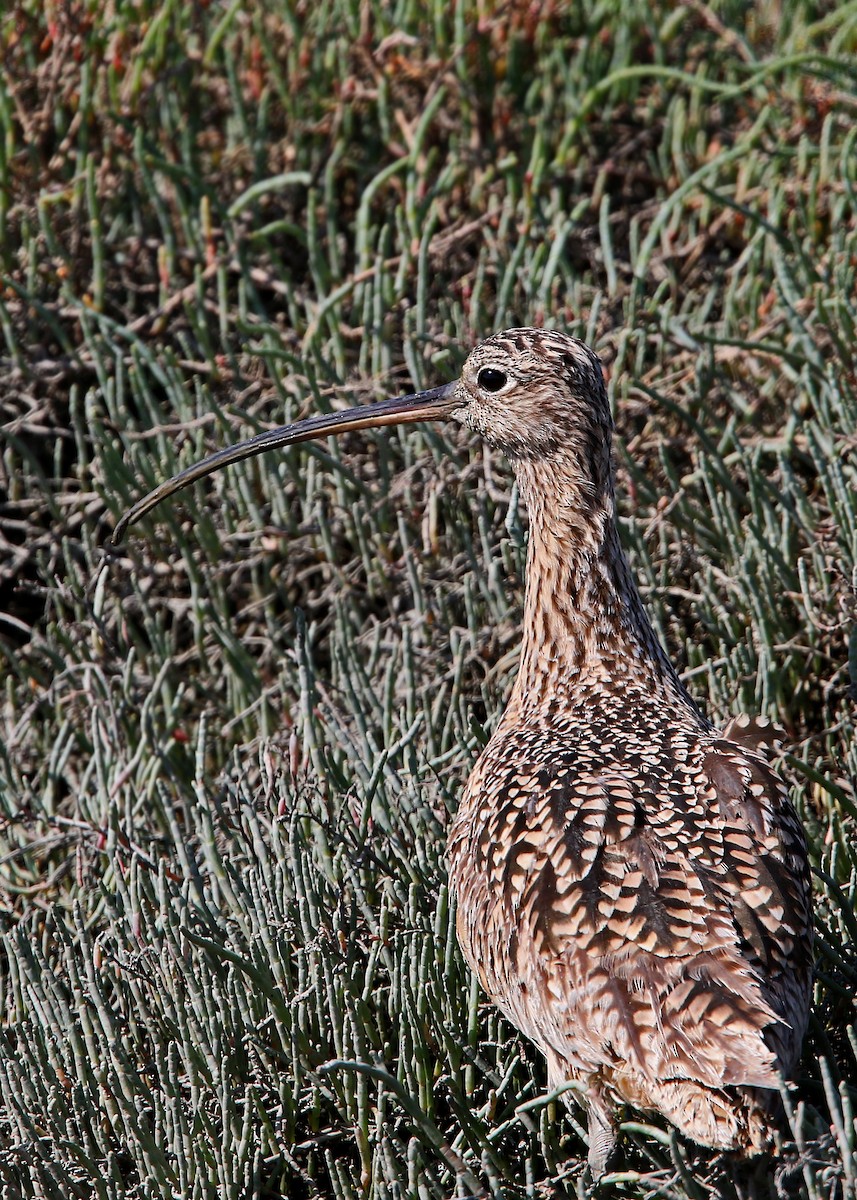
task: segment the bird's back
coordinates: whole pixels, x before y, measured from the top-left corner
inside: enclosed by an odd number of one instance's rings
[[[473,772],[450,836],[450,855],[461,945],[491,998],[547,1055],[552,1084],[578,1081],[596,1119],[609,1129],[617,1101],[662,1113],[695,1141],[722,1148],[759,1149],[767,1138],[764,1095],[795,1062],[806,1025],[811,962],[809,884],[802,830],[785,790],[763,753],[764,722],[738,722],[719,736],[691,707],[632,687],[591,690],[528,714],[513,703]]]

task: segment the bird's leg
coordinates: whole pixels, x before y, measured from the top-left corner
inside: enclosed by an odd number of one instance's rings
[[[616,1149],[617,1143],[617,1126],[613,1112],[600,1096],[590,1096],[588,1106],[588,1138],[589,1142],[588,1159],[589,1168],[594,1180],[598,1180],[604,1175]]]

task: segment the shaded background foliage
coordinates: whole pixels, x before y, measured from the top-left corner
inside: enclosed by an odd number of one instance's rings
[[[205,3],[37,4],[20,0],[0,14],[0,392],[1,911],[0,1175],[10,1196],[332,1196],[561,1195],[582,1190],[583,1132],[546,1091],[542,1063],[482,999],[457,955],[445,882],[444,828],[465,774],[496,719],[515,666],[525,526],[508,470],[461,431],[412,429],[306,448],[232,469],[161,512],[105,565],[102,546],[120,511],[143,490],[217,445],[316,410],[452,379],[475,339],[510,324],[554,325],[589,339],[603,357],[616,416],[623,533],[655,622],[711,717],[764,710],[788,729],[788,763],[817,871],[819,959],[813,1022],[792,1105],[798,1151],[750,1171],[627,1119],[624,1161],[604,1190],[627,1195],[854,1195],[855,791],[855,347],[857,15],[851,5],[564,3]]]

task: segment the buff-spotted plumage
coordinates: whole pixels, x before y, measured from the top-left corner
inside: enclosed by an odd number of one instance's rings
[[[612,425],[599,359],[580,341],[559,333],[516,328],[486,340],[471,353],[457,382],[420,394],[301,421],[218,453],[157,488],[121,519],[115,536],[179,487],[252,454],[344,430],[429,419],[454,419],[472,428],[509,457],[529,511],[530,533],[520,668],[507,708],[467,783],[450,835],[449,856],[460,944],[489,997],[546,1056],[551,1085],[571,1084],[589,1112],[590,1166],[601,1174],[614,1147],[616,1110],[623,1104],[665,1116],[686,1136],[709,1147],[753,1153],[768,1146],[780,1079],[796,1063],[807,1022],[811,971],[810,887],[803,831],[767,755],[775,730],[764,718],[737,718],[719,732],[699,713],[655,635],[618,542],[610,449]]]

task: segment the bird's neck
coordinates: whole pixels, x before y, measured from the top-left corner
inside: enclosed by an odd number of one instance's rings
[[[530,521],[522,647],[519,672],[510,703],[516,711],[550,705],[557,697],[589,703],[593,697],[620,696],[630,688],[683,708],[694,708],[650,622],[618,538],[612,480],[609,474],[597,484],[582,483],[573,466],[558,456],[547,460],[516,463],[516,473]]]

